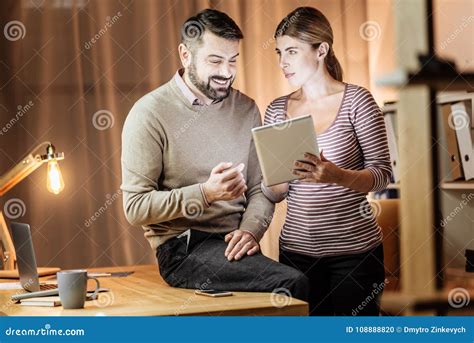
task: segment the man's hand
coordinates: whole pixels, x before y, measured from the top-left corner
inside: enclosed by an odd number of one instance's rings
[[[252,235],[248,232],[240,230],[236,230],[231,232],[225,236],[225,240],[228,244],[225,254],[229,261],[232,261],[233,259],[238,260],[245,255],[252,255],[259,251],[260,248],[258,243]]]
[[[212,169],[209,179],[203,184],[203,190],[209,203],[211,203],[220,200],[233,200],[243,195],[247,189],[246,182],[243,176],[242,172],[245,166],[242,163],[235,167],[232,167],[232,163],[228,162],[226,163],[222,162]]]

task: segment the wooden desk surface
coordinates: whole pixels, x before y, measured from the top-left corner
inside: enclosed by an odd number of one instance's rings
[[[19,316],[138,316],[209,315],[304,315],[308,315],[308,304],[302,301],[288,298],[289,305],[279,308],[272,305],[271,293],[235,292],[231,297],[214,298],[196,295],[193,290],[169,287],[160,276],[157,265],[141,265],[137,266],[112,267],[88,269],[88,271],[101,272],[135,271],[127,277],[103,277],[99,279],[102,287],[110,288],[110,292],[100,294],[99,299],[94,301],[86,301],[85,309],[66,310],[61,307],[42,307],[22,306],[10,300],[10,296],[20,290],[0,290],[0,315]],[[13,280],[2,279],[2,282],[12,282]],[[90,285],[96,285],[92,280]]]

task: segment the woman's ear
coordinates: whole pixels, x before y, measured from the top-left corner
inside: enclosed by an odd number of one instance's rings
[[[317,52],[317,56],[318,60],[324,60],[324,58],[328,55],[330,48],[328,43],[326,42],[322,42],[319,46]]]
[[[183,67],[186,68],[188,68],[191,63],[192,59],[192,54],[185,44],[181,43],[178,47],[179,56]]]

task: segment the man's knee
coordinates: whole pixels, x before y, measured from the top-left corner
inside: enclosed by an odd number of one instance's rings
[[[282,287],[287,289],[291,292],[291,296],[304,301],[308,301],[309,295],[310,282],[308,278],[305,274],[298,270],[292,269],[288,274],[287,278],[286,278]]]

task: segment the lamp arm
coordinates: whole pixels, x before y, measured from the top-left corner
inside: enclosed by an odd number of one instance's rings
[[[50,141],[45,141],[40,144],[36,147],[27,155],[16,165],[6,172],[0,176],[0,196],[2,196],[8,191],[38,168],[44,161],[41,156],[41,155],[37,153],[39,149],[45,145],[51,145]]]

